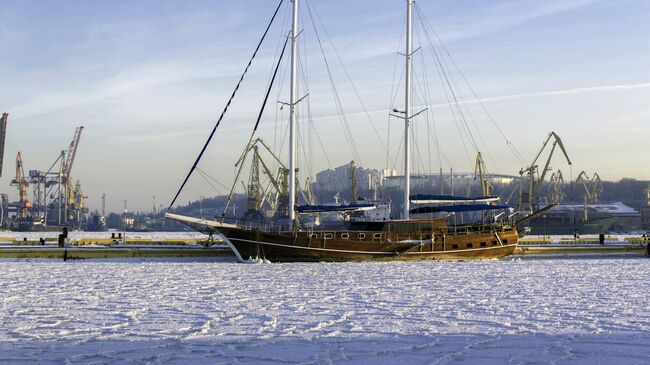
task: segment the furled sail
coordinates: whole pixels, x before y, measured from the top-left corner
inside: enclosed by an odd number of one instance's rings
[[[441,212],[445,212],[449,213],[454,212],[463,212],[480,211],[497,210],[510,209],[511,207],[507,205],[496,205],[474,204],[461,204],[457,205],[428,206],[415,208],[410,210],[410,214],[420,214]]]
[[[446,195],[434,195],[420,194],[410,195],[410,201],[415,204],[456,204],[487,203],[495,202],[500,200],[500,198],[495,196],[465,197],[461,197]]]
[[[348,205],[304,205],[296,206],[296,211],[299,213],[310,213],[333,212],[338,212],[365,211],[374,209],[377,207],[372,204],[352,204]]]

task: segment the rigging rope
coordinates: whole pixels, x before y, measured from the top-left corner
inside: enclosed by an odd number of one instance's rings
[[[200,177],[212,188],[217,195],[222,193],[222,191],[218,189],[217,188],[217,187],[212,184],[203,171],[197,168],[197,172],[198,172]]]
[[[207,173],[207,172],[203,170],[199,167],[197,167],[197,171],[201,174],[213,181],[225,189],[229,189],[227,186],[222,183],[212,176]]]
[[[439,73],[439,77],[449,106],[451,114],[458,130],[459,135],[465,154],[470,165],[472,160],[468,152],[467,146],[463,134],[469,137],[470,141],[476,150],[479,151],[470,129],[459,105],[458,99],[451,83],[443,62],[439,55],[426,31],[424,32],[429,45],[429,50],[432,54],[434,60]]]
[[[479,104],[501,136],[504,140],[511,151],[522,165],[527,165],[521,154],[514,145],[507,137],[496,121],[489,112],[482,101],[469,82],[460,68],[457,64],[431,24],[426,16],[421,10],[417,2],[415,5],[417,11],[422,19],[424,19],[424,23],[429,26],[433,34],[440,44],[442,48],[449,58],[456,69],[457,70]]]
[[[194,163],[171,203],[168,209],[172,207],[199,163],[212,139],[216,131],[224,117],[242,82],[267,35],[279,11],[284,0],[280,0],[280,1],[274,13],[261,38],[253,54],[243,72],[234,90],[222,112],[217,122],[213,128],[207,140]]]
[[[475,120],[469,107],[470,102],[465,99],[462,93],[460,93],[460,88],[452,74],[449,74],[449,79],[453,85],[454,88],[459,91],[458,96],[461,102],[455,107],[461,112],[463,106],[469,119],[475,130],[478,134],[479,139],[482,143],[485,151],[493,166],[498,170],[498,166],[492,154],[491,150],[485,140]],[[425,15],[418,11],[417,14],[423,31],[431,47],[434,47],[425,23]],[[477,145],[472,136],[472,141],[477,152],[481,151],[480,150]],[[447,50],[446,54],[452,62],[455,62]],[[446,50],[442,41],[438,39],[438,41],[443,49]],[[461,114],[465,124],[468,125],[465,116]],[[456,64],[456,68],[461,74],[461,71]],[[441,67],[444,67],[441,63]],[[451,85],[449,85],[451,90]],[[468,130],[469,126],[467,126]]]
[[[381,145],[384,150],[384,152],[388,152],[388,149],[381,136],[373,121],[367,108],[364,103],[358,90],[349,73],[347,68],[343,62],[341,57],[335,44],[332,39],[319,14],[314,10],[314,14],[320,25],[325,35],[329,41],[334,52],[342,69],[356,96],[363,110],[365,115],[370,123]],[[307,3],[308,8],[312,8],[309,1]],[[310,17],[311,15],[311,9],[310,10]]]
[[[250,150],[253,140],[261,119],[263,115],[264,110],[271,92],[286,49],[286,46],[290,37],[287,37],[286,39],[276,66],[266,92],[264,100],[261,107],[253,129],[245,150],[241,164],[243,166],[246,156]],[[236,187],[237,179],[240,173],[236,173],[235,181],[233,183],[232,187],[229,192],[229,197],[226,202],[226,205],[224,210],[224,214],[228,207],[232,196]]]
[[[317,41],[327,72],[330,85],[334,99],[342,130],[352,154],[358,163],[362,164],[349,124],[341,102],[339,94],[334,81],[329,63],[325,54],[324,48],[313,17],[311,13],[311,9],[308,5],[307,9],[310,15],[311,21]]]
[[[397,71],[397,67],[400,50],[401,43],[405,28],[406,19],[404,19],[400,28],[402,30],[398,39],[395,55],[395,60],[393,70],[392,84],[391,91],[391,99],[389,105],[389,110],[392,110],[394,108],[394,104],[397,94],[398,87],[396,81]],[[392,117],[390,111],[387,115],[387,146],[386,161],[385,166],[388,167],[390,166],[390,155],[391,117]],[[402,71],[401,70],[399,83],[401,83],[401,78],[404,73],[405,67],[407,65],[403,64]],[[396,152],[397,155],[400,152]]]
[[[286,39],[276,66],[271,80],[268,87],[266,94],[258,115],[251,137],[252,141],[253,136],[257,130],[264,111],[267,103],[279,69],[281,64],[281,62],[285,53],[289,37],[286,38]]]

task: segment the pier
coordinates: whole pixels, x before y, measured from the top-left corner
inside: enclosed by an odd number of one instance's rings
[[[175,238],[158,240],[147,238],[129,238],[125,239],[101,238],[82,238],[68,241],[60,248],[56,238],[47,238],[35,240],[8,238],[0,238],[0,258],[9,259],[47,259],[68,260],[101,259],[150,258],[209,258],[234,257],[229,248],[216,242],[211,242],[209,246],[205,239],[189,238]]]

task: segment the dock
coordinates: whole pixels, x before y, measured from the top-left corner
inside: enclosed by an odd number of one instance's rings
[[[603,243],[600,242],[598,237],[582,237],[578,238],[570,237],[533,236],[521,238],[518,246],[515,251],[515,255],[565,255],[569,256],[580,255],[643,255],[647,253],[650,238],[645,236],[641,237],[632,236],[626,237],[610,236],[606,236]]]
[[[645,255],[647,250],[645,245],[626,244],[613,245],[587,244],[574,244],[570,245],[562,244],[549,244],[545,245],[519,245],[515,250],[514,255],[564,255],[568,256],[585,255]]]
[[[232,251],[226,246],[217,242],[212,242],[208,245],[205,240],[193,238],[178,238],[157,240],[146,238],[130,238],[126,239],[106,238],[82,238],[66,241],[61,248],[55,238],[48,238],[33,240],[0,237],[0,259],[45,259],[68,260],[101,259],[150,258],[221,258],[225,259],[234,258]]]
[[[0,258],[31,259],[48,259],[71,260],[96,259],[150,258],[219,258],[234,257],[230,249],[224,246],[214,247],[190,247],[176,246],[158,247],[134,246],[124,245],[126,246],[64,247],[22,246],[17,247],[9,246],[0,246]]]

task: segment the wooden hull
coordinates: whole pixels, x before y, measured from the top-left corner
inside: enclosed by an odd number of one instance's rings
[[[210,234],[219,233],[231,247],[242,259],[255,258],[263,258],[277,262],[300,261],[405,261],[428,260],[477,260],[502,258],[513,254],[518,242],[518,234],[514,228],[496,228],[492,226],[469,226],[461,231],[451,231],[433,225],[419,222],[423,229],[416,231],[410,229],[385,231],[267,231],[235,225],[168,214],[168,218],[174,219],[202,232]],[[405,226],[404,222],[393,226]]]
[[[237,239],[230,239],[243,258],[265,258],[274,262],[329,262],[352,261],[408,261],[431,260],[449,260],[453,261],[464,260],[474,260],[497,259],[512,255],[517,245],[516,244],[485,248],[480,248],[463,250],[408,252],[401,254],[396,252],[378,251],[370,252],[346,250],[312,248],[265,242],[253,242]]]

